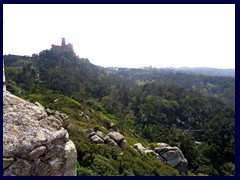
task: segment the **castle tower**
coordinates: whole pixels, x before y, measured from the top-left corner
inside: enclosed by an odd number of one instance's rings
[[[63,46],[67,45],[65,43],[65,38],[62,38],[62,46]]]

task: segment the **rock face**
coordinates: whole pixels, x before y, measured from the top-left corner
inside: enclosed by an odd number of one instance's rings
[[[68,138],[68,132],[62,127],[63,117],[64,115],[59,114],[59,117],[55,117],[53,113],[49,116],[45,110],[39,104],[35,105],[29,102],[25,101],[18,97],[17,97],[6,91],[4,92],[3,115],[3,176],[50,176],[61,175],[74,176],[76,175],[77,155],[75,145]]]
[[[143,147],[141,143],[138,143],[134,144],[133,148],[137,150],[140,154],[144,154],[148,153],[152,155],[153,156],[154,156],[159,160],[162,162],[164,162],[164,159],[158,154],[154,151]]]
[[[188,169],[188,163],[181,151],[178,147],[172,147],[165,143],[157,143],[158,147],[154,148],[153,150],[148,148],[143,147],[142,143],[137,143],[132,147],[136,150],[141,154],[146,154],[146,153],[150,154],[155,157],[162,162],[169,166],[179,170],[181,172],[182,172],[186,173]],[[99,144],[105,144],[111,146],[118,146],[122,148],[128,146],[124,136],[123,135],[119,133],[114,131],[107,134],[104,133],[100,131],[95,132],[91,129],[88,129],[84,131],[92,143]]]
[[[112,139],[110,139],[107,141],[107,145],[112,146],[118,146],[116,142]]]
[[[124,140],[125,139],[123,135],[117,132],[111,132],[107,134],[109,135],[108,136],[112,139],[117,143],[120,144],[122,140]]]
[[[181,150],[177,147],[174,147],[167,146],[163,147],[158,147],[153,150],[158,154],[164,159],[164,163],[174,168],[180,170],[178,171],[182,172],[186,173],[188,170],[188,162],[185,158]]]
[[[162,162],[169,166],[179,170],[181,172],[182,172],[186,173],[188,170],[188,163],[180,149],[177,147],[172,147],[165,143],[157,143],[158,147],[154,148],[153,150],[149,150],[149,149],[143,147],[141,143],[137,143],[132,147],[134,148],[140,153],[142,154],[149,153],[157,158]]]
[[[91,142],[93,143],[100,144],[104,144],[104,140],[102,139],[97,135],[93,135],[90,139]]]
[[[118,146],[122,148],[124,148],[128,146],[127,141],[126,143],[125,137],[121,134],[117,132],[111,132],[107,134],[104,133],[100,131],[94,132],[93,130],[89,129],[85,130],[84,131],[92,143],[99,144],[105,144],[111,146]]]
[[[137,143],[135,144],[134,144],[133,148],[135,148],[139,153],[144,154],[147,149],[143,147],[141,143]]]

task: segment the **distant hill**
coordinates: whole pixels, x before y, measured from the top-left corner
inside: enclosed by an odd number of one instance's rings
[[[146,71],[151,72],[170,73],[168,72],[175,73],[179,72],[181,73],[190,74],[203,75],[210,76],[229,77],[235,77],[235,69],[221,69],[205,67],[198,67],[192,68],[188,67],[172,68],[174,67],[164,68],[156,68],[149,66],[151,67],[135,68],[126,68],[110,67],[106,68],[107,70],[114,71],[124,70],[125,71],[138,71],[140,70],[146,72]]]
[[[235,69],[221,69],[205,67],[200,67],[192,68],[186,67],[182,67],[180,68],[175,68],[175,70],[180,71],[187,73],[199,74],[213,76],[226,76],[235,77]]]

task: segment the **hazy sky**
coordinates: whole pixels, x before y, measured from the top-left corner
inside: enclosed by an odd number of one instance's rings
[[[80,57],[87,58],[94,64],[107,67],[111,66],[120,67],[142,67],[146,66],[161,67],[183,67],[181,66],[197,67],[235,68],[235,5],[226,4],[216,5],[166,5],[162,4],[156,5],[52,5],[27,5],[21,4],[17,5],[3,4],[3,54],[31,55],[46,49],[50,49],[52,44],[61,45],[61,37],[65,37],[67,43],[71,42],[76,53]]]

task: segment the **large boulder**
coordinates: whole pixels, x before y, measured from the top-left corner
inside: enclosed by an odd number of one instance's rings
[[[151,155],[156,157],[158,159],[163,162],[163,160],[160,155],[156,153],[156,152],[150,149],[143,147],[144,146],[140,143],[135,143],[137,144],[134,144],[133,148],[137,150],[139,153],[143,154],[147,154],[147,153],[151,154]]]
[[[169,147],[171,146],[166,143],[157,143],[157,146],[161,148],[165,147]]]
[[[126,140],[122,140],[119,146],[122,148],[126,148],[128,145],[127,141]]]
[[[154,151],[158,154],[160,155],[163,160],[163,162],[171,167],[172,167],[179,170],[181,172],[182,172],[186,173],[188,170],[188,162],[185,158],[181,150],[177,147],[172,147],[167,144],[163,144],[159,147],[154,148]]]
[[[188,170],[188,163],[180,149],[177,147],[172,147],[169,145],[165,143],[157,143],[158,147],[154,148],[153,150],[143,147],[144,146],[140,143],[137,143],[132,147],[136,150],[141,154],[145,154],[148,153],[155,157],[162,162],[167,165],[169,165],[169,166],[179,170],[181,172],[182,172],[186,173]]]
[[[137,143],[135,144],[134,144],[133,148],[137,150],[139,153],[144,154],[147,149],[143,147],[141,143]]]
[[[144,152],[145,154],[148,153],[155,157],[162,162],[166,163],[165,162],[164,160],[159,154],[158,155],[155,151],[146,149]]]
[[[52,110],[48,115],[44,109],[39,104],[35,105],[20,98],[6,91],[3,94],[4,98],[3,105],[3,176],[54,176],[56,175],[61,176],[65,175],[72,176],[76,176],[77,156],[75,145],[68,138],[68,133],[62,126],[62,122],[58,119],[54,117]]]
[[[66,163],[66,167],[67,171],[65,171],[64,176],[74,176],[72,175],[76,176],[76,171],[77,155],[76,157],[77,152],[74,144],[72,141],[68,141],[65,146],[65,153]]]
[[[112,139],[108,139],[106,143],[108,144],[106,145],[113,146],[118,146],[118,144]]]
[[[102,139],[97,135],[93,135],[90,139],[91,142],[93,143],[100,144],[104,144],[104,140]]]
[[[105,141],[103,142],[107,142],[110,138],[109,136],[104,133],[100,131],[97,131],[96,134],[98,136],[102,139]]]
[[[89,130],[85,130],[86,134],[87,132],[88,137],[92,143],[99,144],[106,144],[106,145],[115,147],[118,146],[122,148],[126,147],[128,145],[124,137],[124,136],[117,132],[111,132],[107,134],[106,134],[101,131],[94,132]]]
[[[124,140],[125,139],[123,135],[117,132],[113,132],[115,131],[108,133],[108,136],[112,139],[118,144],[120,144],[122,140]]]

